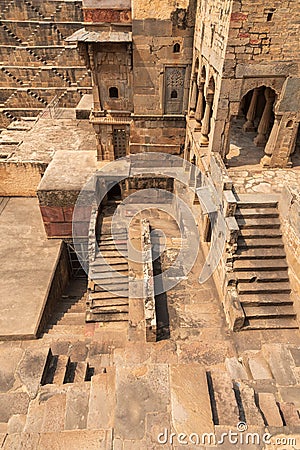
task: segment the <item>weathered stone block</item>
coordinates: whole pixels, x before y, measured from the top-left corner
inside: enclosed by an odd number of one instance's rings
[[[0,422],[8,422],[11,416],[17,414],[26,414],[28,409],[29,401],[29,397],[27,393],[22,392],[18,393],[6,393],[0,394]]]
[[[193,433],[197,433],[201,435],[203,433],[208,433],[213,431],[213,425],[211,409],[205,369],[197,364],[191,364],[189,365],[171,365],[170,370],[171,395],[172,413],[172,422],[177,434],[183,431],[188,434]]]

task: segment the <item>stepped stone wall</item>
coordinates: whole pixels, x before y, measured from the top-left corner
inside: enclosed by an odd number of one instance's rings
[[[80,58],[76,46],[67,44],[64,40],[75,31],[81,28],[83,18],[81,1],[68,0],[64,1],[18,0],[1,0],[0,7],[0,128],[6,128],[12,120],[21,117],[31,116],[36,117],[54,98],[57,103],[57,107],[75,107],[83,95],[91,91],[91,80],[89,72]]]

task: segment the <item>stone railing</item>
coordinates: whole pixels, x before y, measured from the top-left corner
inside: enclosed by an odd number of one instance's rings
[[[221,157],[218,153],[213,153],[210,158],[210,163],[208,167],[203,167],[208,178],[215,188],[215,194],[216,196],[215,203],[221,205],[221,213],[224,218],[226,226],[226,236],[224,249],[215,249],[222,252],[222,256],[213,275],[224,308],[226,319],[231,330],[238,330],[243,326],[245,318],[244,312],[239,301],[235,280],[232,275],[233,271],[233,261],[234,255],[237,249],[237,243],[239,232],[239,227],[235,218],[235,213],[237,205],[237,200],[233,192],[233,184],[228,174],[227,170]],[[218,246],[219,241],[213,244]]]
[[[95,260],[96,254],[97,244],[96,233],[96,229],[98,214],[98,206],[96,200],[92,204],[91,208],[91,212],[89,225],[88,238],[88,261],[91,262]]]
[[[143,272],[144,294],[144,309],[145,313],[146,333],[146,341],[156,341],[157,322],[156,318],[155,301],[154,274],[153,273],[152,248],[150,230],[150,225],[148,219],[142,219],[141,225],[142,229],[142,242],[143,264]]]

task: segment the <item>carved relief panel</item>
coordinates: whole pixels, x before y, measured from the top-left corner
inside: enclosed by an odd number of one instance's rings
[[[167,67],[165,70],[165,89],[164,106],[165,114],[183,114],[183,99],[184,95],[185,75],[186,67]]]

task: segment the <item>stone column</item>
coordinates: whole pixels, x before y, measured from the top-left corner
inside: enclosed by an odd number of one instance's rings
[[[243,130],[247,132],[254,131],[255,129],[254,125],[254,121],[256,116],[256,112],[257,102],[259,92],[259,88],[254,88],[249,108],[246,117],[247,121],[246,122],[243,126]]]
[[[261,160],[261,164],[264,166],[270,166],[271,158],[276,145],[279,130],[281,118],[277,115],[276,114],[275,119],[269,138],[267,142],[264,150],[265,154],[263,158]]]
[[[258,134],[254,140],[255,145],[258,147],[264,147],[267,141],[267,137],[266,136],[268,131],[270,127],[270,123],[272,112],[273,105],[275,97],[274,91],[270,88],[268,86],[265,90],[265,94],[266,102],[264,110],[258,127]]]
[[[208,140],[208,136],[210,129],[210,123],[212,107],[213,100],[213,96],[212,94],[208,94],[206,98],[206,103],[204,115],[201,124],[201,131],[200,144],[203,145],[208,145],[209,139]]]
[[[194,116],[196,108],[197,102],[197,98],[198,90],[197,83],[196,79],[193,79],[192,84],[192,88],[190,102],[190,116]]]
[[[204,96],[204,83],[201,83],[199,87],[197,103],[195,115],[195,119],[200,123],[203,118],[204,102],[205,101]]]

